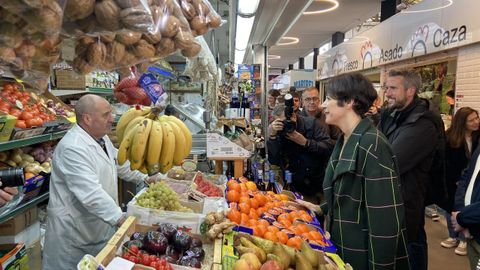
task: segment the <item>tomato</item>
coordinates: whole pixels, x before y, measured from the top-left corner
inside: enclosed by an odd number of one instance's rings
[[[155,260],[155,262],[159,260],[159,258],[158,257],[154,255],[150,255],[150,259],[153,263]]]
[[[40,118],[39,117],[35,117],[34,119],[36,122],[35,121],[36,125],[37,126],[43,126],[44,121]]]
[[[18,109],[14,108],[12,108],[9,110],[9,114],[18,118],[21,115],[22,111]]]
[[[157,269],[158,265],[159,265],[158,262],[154,261],[150,264],[150,267],[154,267],[152,268]]]
[[[10,84],[4,84],[3,86],[3,90],[6,91],[11,92],[13,90],[13,86]]]
[[[23,98],[23,94],[20,92],[16,92],[11,96],[13,96],[17,99],[19,99]]]
[[[28,120],[33,118],[33,117],[32,113],[30,113],[26,110],[24,110],[21,114],[19,118],[19,119],[24,120]]]
[[[15,127],[24,129],[27,128],[26,124],[24,120],[17,120],[15,126]]]
[[[141,264],[148,266],[150,265],[152,261],[150,260],[150,256],[148,254],[144,254],[141,259]]]
[[[132,245],[130,248],[130,252],[134,254],[138,254],[139,253],[139,249],[136,245]]]

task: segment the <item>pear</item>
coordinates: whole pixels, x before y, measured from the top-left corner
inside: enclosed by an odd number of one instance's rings
[[[277,255],[275,256],[279,257],[280,261],[284,268],[285,268],[289,267],[291,262],[290,257],[286,252],[282,244],[275,243],[273,249],[272,254]]]
[[[262,249],[257,246],[247,239],[245,238],[240,238],[241,244],[245,247],[255,249],[255,255],[256,253],[259,259],[262,263],[265,262],[266,258],[266,252]],[[238,248],[237,249],[238,251]]]
[[[239,254],[242,255],[247,253],[251,253],[255,254],[260,261],[261,263],[265,262],[266,258],[266,254],[259,248],[246,247],[242,246],[238,246],[236,247],[235,247]]]
[[[314,251],[311,247],[306,241],[302,241],[300,251],[301,249],[301,252],[307,259],[310,263],[312,267],[317,267],[319,262],[318,253]]]
[[[295,266],[295,256],[296,252],[297,252],[295,248],[289,246],[283,245],[283,247],[286,253],[289,255],[291,263],[289,263],[293,266]]]
[[[277,262],[281,267],[283,269],[285,269],[285,267],[282,262],[280,258],[277,255],[273,254],[267,254],[267,261],[268,261],[272,260]]]
[[[297,252],[296,255],[296,270],[313,270],[313,268],[309,261],[308,260],[301,252]]]
[[[318,270],[328,270],[327,266],[324,264],[320,264],[318,268]]]
[[[319,255],[318,256],[318,263],[319,267],[321,265],[328,264],[328,263],[325,258],[326,255],[325,254],[323,251],[318,251]]]
[[[245,253],[239,258],[245,260],[249,263],[253,270],[259,270],[262,264],[259,260],[257,256],[253,253]]]
[[[257,237],[252,237],[252,239],[254,243],[268,254],[268,253],[272,253],[273,248],[274,244],[274,242]]]
[[[236,261],[234,265],[233,270],[254,270],[253,268],[247,260],[243,259],[240,259]]]

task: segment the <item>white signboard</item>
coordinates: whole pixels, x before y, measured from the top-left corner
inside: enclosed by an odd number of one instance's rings
[[[207,133],[207,158],[247,158],[250,156],[250,152],[217,133]]]
[[[349,40],[336,46],[317,58],[318,79],[325,79],[339,74],[362,70],[386,64],[462,46],[480,41],[480,19],[478,19],[478,10],[480,10],[480,0],[425,0],[391,17],[387,20]]]
[[[273,79],[269,82],[271,87],[275,89],[286,89],[289,87],[294,86],[298,90],[303,90],[310,87],[315,86],[315,82],[317,74],[315,70],[290,70],[285,73],[280,75]]]

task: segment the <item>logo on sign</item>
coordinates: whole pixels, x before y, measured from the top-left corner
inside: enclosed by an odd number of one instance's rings
[[[314,85],[314,82],[311,80],[299,80],[294,82],[294,87],[298,89],[302,88],[306,88],[310,87]]]

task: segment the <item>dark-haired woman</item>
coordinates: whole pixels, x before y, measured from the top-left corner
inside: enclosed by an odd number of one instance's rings
[[[480,122],[478,112],[470,107],[463,107],[456,112],[452,120],[451,126],[446,132],[447,141],[446,150],[446,175],[448,196],[450,209],[446,209],[445,218],[446,216],[449,237],[440,243],[442,247],[449,248],[456,248],[455,253],[459,255],[467,255],[467,244],[462,233],[455,232],[451,220],[450,212],[453,210],[454,198],[458,182],[463,171],[468,165],[472,154],[478,146],[480,134],[479,129]]]
[[[320,206],[319,212],[325,214],[327,218],[327,229],[330,233],[332,241],[338,249],[338,253],[343,260],[350,263],[354,269],[410,269],[406,245],[406,229],[404,217],[404,209],[400,186],[399,172],[394,154],[388,141],[382,133],[378,131],[371,121],[364,116],[378,96],[369,79],[358,73],[337,76],[329,81],[326,87],[327,99],[322,105],[326,119],[326,123],[337,126],[343,133],[336,144],[328,164],[323,186],[325,198],[325,203]]]

